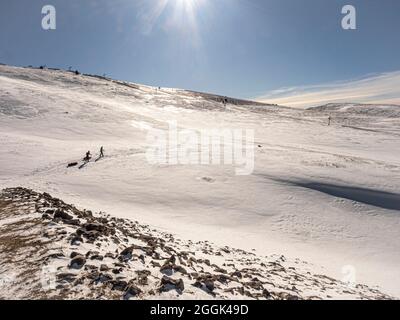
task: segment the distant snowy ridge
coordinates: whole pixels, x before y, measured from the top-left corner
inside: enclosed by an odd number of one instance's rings
[[[367,104],[345,103],[330,103],[325,105],[316,107],[309,108],[306,110],[317,111],[322,111],[326,112],[356,114],[370,116],[382,116],[390,118],[400,118],[400,105],[380,104]]]
[[[105,75],[98,75],[86,73],[82,73],[82,74],[77,71],[69,70],[65,70],[58,68],[45,67],[41,68],[25,67],[20,67],[28,70],[37,70],[43,72],[47,72],[45,71],[64,73],[74,74],[85,77],[90,78],[106,81],[117,84],[129,87],[138,90],[142,89],[153,90],[162,90],[166,92],[175,93],[181,93],[186,94],[189,96],[193,95],[206,100],[219,103],[228,104],[238,105],[267,106],[279,106],[276,104],[270,104],[251,100],[247,99],[242,99],[226,96],[216,94],[208,93],[192,90],[181,89],[175,88],[169,88],[152,86],[135,83],[127,81],[117,80],[109,77]],[[16,67],[8,66],[0,63],[1,66],[9,67],[15,69]]]

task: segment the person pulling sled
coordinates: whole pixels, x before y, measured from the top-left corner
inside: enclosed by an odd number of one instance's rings
[[[85,158],[84,157],[83,161],[90,161],[91,157],[91,155],[90,151],[87,151]]]

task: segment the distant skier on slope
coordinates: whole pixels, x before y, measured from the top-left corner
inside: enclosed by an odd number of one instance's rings
[[[82,160],[87,161],[89,161],[91,159],[91,155],[90,151],[87,151],[85,158]]]
[[[328,119],[328,126],[332,125],[331,124],[331,116],[329,116]]]
[[[103,158],[104,156],[104,149],[102,145],[100,149],[100,154],[99,158]]]

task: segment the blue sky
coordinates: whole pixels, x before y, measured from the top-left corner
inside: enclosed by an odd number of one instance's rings
[[[86,73],[106,74],[111,77],[151,85],[183,88],[245,98],[255,98],[266,101],[295,103],[299,106],[307,106],[311,94],[313,103],[323,96],[323,100],[334,100],[339,96],[346,100],[349,86],[357,88],[362,93],[349,95],[349,99],[365,102],[379,101],[400,103],[399,75],[400,65],[400,1],[394,0],[149,0],[1,0],[0,5],[0,62],[13,65],[44,65],[65,68],[72,67]],[[47,4],[54,5],[57,11],[57,30],[45,31],[41,28],[41,8]],[[341,25],[341,8],[348,3],[357,8],[357,30],[342,30]],[[385,86],[380,94],[376,89],[374,95],[364,94],[374,88],[381,88],[383,77]],[[368,86],[362,86],[366,77]],[[296,97],[304,100],[301,104]]]

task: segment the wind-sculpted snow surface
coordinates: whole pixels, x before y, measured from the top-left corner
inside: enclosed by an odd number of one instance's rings
[[[218,247],[230,246],[261,256],[283,255],[293,262],[296,258],[307,261],[312,274],[322,274],[354,284],[362,283],[400,298],[400,219],[398,202],[400,191],[400,106],[333,104],[307,110],[256,103],[178,89],[152,87],[94,76],[78,75],[68,71],[0,66],[0,189],[19,186],[42,192],[46,192],[67,202],[96,211],[105,211],[117,219],[136,220],[188,242],[211,241]],[[148,133],[161,132],[169,139],[170,123],[175,124],[178,133],[211,131],[244,132],[248,130],[254,133],[254,142],[246,143],[244,150],[254,155],[254,170],[249,170],[247,175],[236,175],[237,165],[224,162],[219,163],[181,162],[149,162],[147,155],[153,144]],[[183,139],[169,149],[168,155],[178,155],[187,141]],[[198,160],[206,153],[200,144],[190,154]],[[92,155],[91,162],[81,161],[89,149]],[[101,145],[105,156],[97,161]]]
[[[299,260],[289,261],[283,256],[259,256],[253,253],[227,247],[218,247],[208,241],[183,241],[168,233],[159,231],[135,221],[115,218],[103,213],[81,210],[49,195],[22,188],[4,189],[0,195],[0,223],[2,230],[0,237],[0,278],[9,280],[1,284],[0,299],[155,299],[264,299],[273,300],[290,299],[391,299],[388,295],[362,285],[353,287],[324,275],[312,274],[305,263]]]

